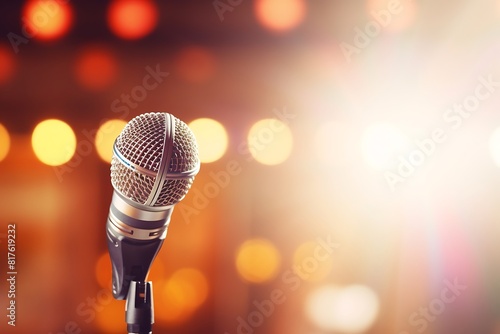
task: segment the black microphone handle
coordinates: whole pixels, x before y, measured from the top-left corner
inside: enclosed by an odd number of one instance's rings
[[[143,282],[131,281],[126,302],[125,316],[127,325],[127,330],[129,334],[152,334],[152,325],[154,322],[154,306],[152,288],[152,282]]]

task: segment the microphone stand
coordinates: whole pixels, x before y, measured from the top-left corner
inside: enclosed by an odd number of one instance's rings
[[[152,282],[131,281],[130,284],[126,302],[125,311],[128,334],[152,334],[152,325],[154,322],[154,311],[152,287]]]

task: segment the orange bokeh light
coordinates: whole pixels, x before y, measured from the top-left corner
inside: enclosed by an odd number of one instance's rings
[[[302,0],[257,0],[254,7],[256,16],[261,25],[262,25],[270,30],[278,32],[283,32],[291,30],[295,28],[304,20],[306,12],[306,3]]]
[[[178,53],[175,59],[175,68],[178,75],[185,80],[192,83],[201,83],[206,81],[212,77],[216,70],[216,60],[213,54],[208,49],[197,46],[191,46],[185,48]]]
[[[108,24],[112,32],[120,38],[133,40],[141,38],[152,32],[157,25],[159,13],[156,4],[150,0],[114,0],[110,5],[108,9]]]
[[[117,59],[111,51],[104,47],[93,46],[87,48],[81,52],[76,61],[75,68],[75,74],[78,81],[85,87],[92,90],[100,90],[109,87],[116,79],[118,71]]]
[[[180,323],[186,320],[192,315],[194,311],[204,303],[208,296],[209,292],[209,285],[205,276],[199,270],[191,268],[184,268],[175,272],[159,292],[156,299],[157,307],[163,311],[155,315],[161,320],[170,323]]]
[[[67,33],[72,24],[73,12],[70,5],[53,0],[30,0],[25,5],[23,9],[22,21],[26,24],[28,34],[33,34],[33,37],[42,40],[53,40],[59,38]]]
[[[2,84],[8,81],[11,77],[14,71],[15,61],[14,63],[14,58],[11,51],[7,46],[1,45],[0,46],[0,84]]]

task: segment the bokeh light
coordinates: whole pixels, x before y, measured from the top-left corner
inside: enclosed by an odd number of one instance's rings
[[[159,15],[156,3],[150,0],[114,0],[110,5],[108,9],[108,24],[112,32],[120,38],[132,40],[139,39],[151,33],[155,28],[158,22]]]
[[[236,267],[239,274],[246,281],[253,283],[262,283],[270,280],[275,277],[279,268],[281,259],[279,253],[274,244],[267,240],[263,239],[252,239],[243,243],[238,250],[236,256]]]
[[[0,125],[0,161],[4,160],[6,157],[10,149],[10,137],[8,132],[6,128],[1,124]]]
[[[208,297],[209,293],[209,284],[204,274],[198,270],[193,268],[184,268],[175,272],[166,283],[158,295],[160,299],[157,299],[158,309],[163,310],[155,315],[159,320],[171,323],[179,323],[184,321],[190,317],[194,311],[202,305]]]
[[[69,161],[74,155],[76,148],[76,138],[72,129],[69,125],[62,121],[54,119],[51,119],[40,122],[35,128],[32,135],[32,146],[35,154],[39,160],[45,164],[52,166],[56,166],[61,165]]]
[[[107,121],[100,126],[96,134],[95,141],[95,145],[98,154],[101,159],[106,163],[110,163],[112,158],[113,152],[113,145],[116,139],[123,129],[127,123],[125,121],[118,119],[114,119]]]
[[[257,19],[261,25],[270,30],[278,32],[283,32],[288,31],[296,27],[304,20],[306,13],[306,4],[304,0],[257,0],[254,4],[255,14]]]
[[[490,144],[489,142],[490,152],[491,156],[496,166],[500,167],[500,128],[497,128],[492,134],[490,138]]]
[[[321,125],[316,132],[314,140],[314,150],[317,157],[320,161],[328,165],[340,165],[348,163],[352,155],[352,143],[349,138],[352,134],[352,130],[345,124],[340,122],[326,122]]]
[[[197,46],[191,46],[183,49],[176,55],[174,62],[176,73],[184,80],[191,83],[203,83],[210,79],[216,73],[216,60],[212,52],[205,48]]]
[[[22,14],[27,27],[28,33],[33,35],[33,37],[42,40],[52,40],[60,38],[68,32],[72,24],[73,14],[71,6],[66,2],[62,2],[50,0],[29,0],[25,5]]]
[[[301,271],[307,273],[307,275],[300,275],[301,278],[307,281],[317,282],[326,278],[331,272],[333,268],[333,257],[328,254],[321,254],[321,257],[318,257],[317,249],[319,246],[317,242],[309,241],[300,245],[296,250],[293,257],[294,268],[300,268]]]
[[[381,170],[390,168],[392,163],[397,160],[398,153],[409,145],[409,141],[398,128],[386,123],[377,123],[368,127],[364,132],[361,143],[363,156],[368,165],[378,170]]]
[[[0,84],[4,84],[5,83],[11,78],[15,68],[15,61],[11,49],[4,45],[0,45]]]
[[[276,119],[264,119],[255,123],[251,128],[248,135],[247,140],[248,149],[255,160],[265,165],[277,165],[283,163],[290,156],[293,146],[293,137],[291,131],[287,125]]]
[[[117,321],[113,319],[125,319],[125,301],[119,301],[115,300],[112,296],[111,290],[105,289],[101,289],[96,296],[91,298],[96,298],[96,304],[100,306],[100,312],[95,312],[95,319],[98,327],[105,333],[122,333],[126,327],[123,321]],[[104,299],[110,296],[110,300]]]
[[[81,85],[91,90],[101,90],[110,86],[116,79],[118,71],[118,67],[116,58],[110,50],[104,47],[92,46],[84,49],[78,56],[75,66],[75,74],[78,81]]]
[[[193,120],[189,125],[195,136],[199,147],[199,156],[202,163],[209,163],[219,160],[225,154],[228,144],[228,135],[223,125],[215,120],[207,118]]]
[[[415,22],[417,15],[417,5],[416,1],[410,1],[374,0],[367,0],[366,5],[366,9],[368,14],[373,20],[379,24],[381,30],[392,32],[397,32],[405,30]]]
[[[319,288],[312,292],[308,297],[306,304],[306,313],[311,321],[318,327],[326,331],[345,333],[363,333],[371,327],[378,315],[380,306],[378,297],[369,287],[358,285],[353,285],[342,288],[331,285],[327,285]]]

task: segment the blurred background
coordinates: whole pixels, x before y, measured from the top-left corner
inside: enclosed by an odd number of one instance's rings
[[[167,111],[189,124],[198,139],[202,167],[189,193],[174,211],[167,238],[148,277],[154,282],[156,333],[278,333],[301,334],[356,333],[500,333],[499,207],[500,171],[500,2],[496,0],[469,1],[385,0],[231,0],[181,1],[123,0],[101,1],[32,0],[0,3],[0,291],[1,333],[125,333],[124,302],[111,299],[111,269],[104,230],[112,194],[109,169],[112,143],[130,118],[149,111]],[[15,297],[9,295],[8,235],[15,224]],[[16,301],[16,326],[8,325],[11,300]]]

